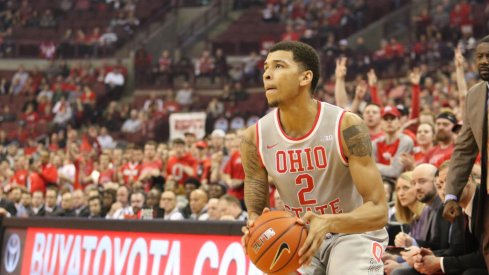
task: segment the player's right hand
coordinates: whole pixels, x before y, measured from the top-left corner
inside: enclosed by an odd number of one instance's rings
[[[247,256],[247,244],[249,240],[249,231],[254,225],[254,220],[259,216],[257,215],[252,215],[254,214],[250,212],[247,222],[246,226],[243,226],[242,229],[243,237],[242,235],[241,242],[245,253]],[[262,212],[262,214],[267,213],[265,212],[270,212],[270,209],[268,208],[264,208]]]
[[[461,212],[460,208],[458,204],[455,200],[449,200],[445,203],[443,213],[443,217],[451,223],[453,223],[454,219],[458,216],[459,216]]]
[[[300,249],[298,254],[300,258],[299,262],[300,264],[309,265],[313,258],[323,241],[325,235],[330,230],[324,225],[328,225],[327,218],[327,214],[323,215],[319,215],[309,211],[302,218],[305,223],[309,224],[309,228],[307,237],[304,243]]]

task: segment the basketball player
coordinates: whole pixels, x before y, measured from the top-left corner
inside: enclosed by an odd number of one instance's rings
[[[272,46],[264,64],[263,80],[268,104],[276,109],[258,121],[256,125],[247,129],[241,144],[242,160],[245,172],[245,200],[249,213],[249,223],[244,229],[243,244],[246,248],[249,229],[268,204],[268,174],[273,178],[286,209],[301,218],[300,222],[309,223],[308,237],[299,251],[300,263],[305,264],[300,272],[306,274],[383,274],[382,254],[389,238],[384,227],[387,221],[388,210],[380,174],[372,157],[372,148],[368,130],[361,118],[338,107],[314,100],[312,95],[319,78],[319,59],[314,49],[304,43],[284,41]]]

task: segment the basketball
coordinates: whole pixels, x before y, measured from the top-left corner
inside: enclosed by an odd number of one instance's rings
[[[305,241],[307,234],[306,226],[296,223],[297,218],[291,213],[284,211],[272,211],[263,214],[255,220],[254,226],[250,228],[249,239],[247,246],[247,252],[250,259],[260,270],[268,274],[286,274],[296,271],[300,266],[298,252],[300,248]]]

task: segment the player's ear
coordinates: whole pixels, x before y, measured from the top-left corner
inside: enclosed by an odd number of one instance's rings
[[[311,83],[313,78],[313,74],[311,70],[306,70],[308,71],[304,71],[301,76],[300,83],[301,86],[305,86]]]

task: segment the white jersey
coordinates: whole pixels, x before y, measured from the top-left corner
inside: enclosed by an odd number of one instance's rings
[[[318,112],[313,127],[304,137],[298,138],[288,137],[281,127],[278,108],[271,112],[259,120],[256,125],[257,145],[262,163],[274,181],[287,210],[301,217],[308,211],[312,211],[318,214],[333,214],[350,212],[364,203],[353,182],[348,166],[348,162],[342,151],[340,129],[340,124],[345,111],[338,107],[325,103],[318,102]]]

